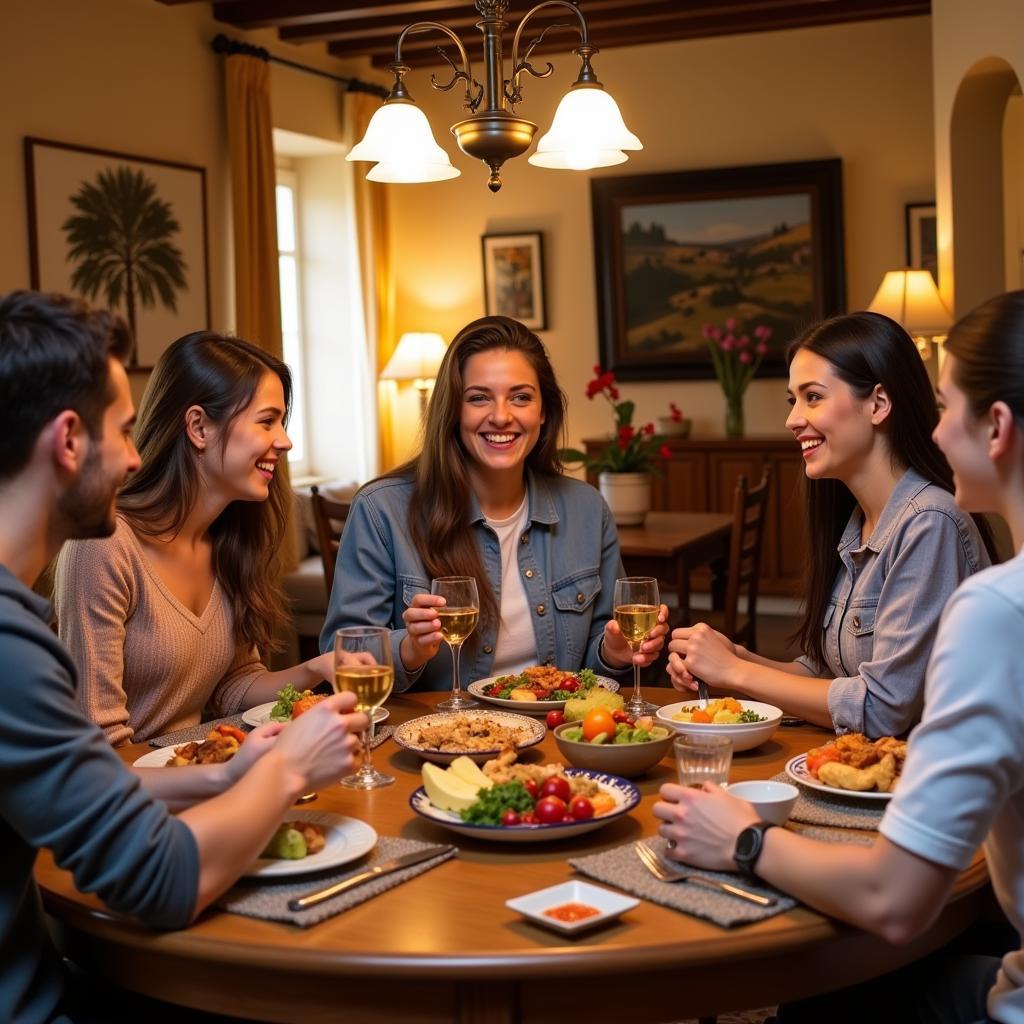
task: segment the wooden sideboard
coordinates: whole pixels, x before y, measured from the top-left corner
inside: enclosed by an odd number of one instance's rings
[[[794,596],[798,594],[807,552],[804,510],[799,487],[804,468],[799,448],[793,439],[784,437],[719,438],[697,439],[669,437],[666,442],[672,453],[661,478],[654,477],[652,492],[653,509],[659,511],[694,512],[731,512],[736,479],[742,473],[752,485],[759,480],[765,463],[772,467],[772,485],[762,555],[762,572],[760,594]],[[596,456],[609,443],[609,439],[589,439],[584,442],[588,456]],[[693,574],[696,588],[707,587],[707,571]],[[597,474],[588,473],[588,480],[597,487]]]

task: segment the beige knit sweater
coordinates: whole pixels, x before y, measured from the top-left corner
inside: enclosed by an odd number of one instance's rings
[[[84,712],[104,730],[111,744],[120,745],[198,724],[203,708],[209,703],[218,715],[234,714],[247,707],[246,693],[254,679],[266,670],[254,650],[239,649],[232,636],[233,614],[218,582],[207,607],[199,617],[178,601],[157,576],[128,524],[118,517],[115,533],[109,538],[69,542],[64,545],[56,566],[54,598],[60,636],[79,668],[79,700]]]

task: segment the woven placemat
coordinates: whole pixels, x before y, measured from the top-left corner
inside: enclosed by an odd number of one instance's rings
[[[847,828],[839,828],[809,825],[802,825],[798,828],[791,829],[799,834],[808,838],[828,842],[837,842],[858,845],[872,845],[877,838],[877,834],[868,835],[861,832],[851,830]]]
[[[777,903],[770,907],[761,907],[737,897],[707,887],[698,883],[660,881],[651,874],[639,859],[633,842],[599,853],[569,860],[569,864],[580,873],[652,902],[705,919],[724,927],[729,927],[764,920],[791,909],[798,904],[795,899],[757,880],[752,880],[734,873],[716,872],[703,869],[689,869],[664,857],[666,842],[661,836],[646,839],[647,844],[660,855],[668,867],[688,870],[711,879],[728,882],[760,895],[776,897]]]
[[[836,828],[877,830],[887,804],[880,801],[868,802],[845,798],[811,789],[798,783],[799,796],[790,817],[793,821]],[[773,777],[772,781],[793,783],[792,779],[784,772]]]
[[[353,876],[376,864],[435,845],[411,839],[380,837],[377,844],[369,855],[341,868],[318,872],[285,882],[260,882],[245,880],[237,884],[214,903],[219,909],[250,917],[293,924],[304,928],[328,919],[362,903],[435,867],[454,856],[456,852],[453,848],[432,859],[369,881],[307,910],[293,911],[288,908],[289,901]]]
[[[161,736],[152,738],[148,741],[151,746],[159,748],[184,744],[190,742],[201,742],[205,740],[210,730],[219,725],[228,724],[247,732],[251,730],[250,726],[244,723],[241,715],[237,715],[209,721],[199,725]],[[393,732],[393,727],[387,724],[376,726],[374,737],[371,743],[371,749],[375,749],[389,738]]]

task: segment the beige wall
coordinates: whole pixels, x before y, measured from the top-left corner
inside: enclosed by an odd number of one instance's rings
[[[618,101],[627,124],[647,147],[626,164],[597,173],[626,174],[832,157],[843,158],[848,306],[855,309],[868,303],[885,270],[904,264],[903,204],[930,199],[933,193],[930,28],[928,18],[912,18],[608,50],[594,58],[598,75]],[[570,402],[569,436],[574,442],[610,429],[607,408],[583,400],[583,388],[599,355],[588,175],[530,167],[524,157],[506,164],[504,189],[495,197],[486,190],[486,168],[460,154],[446,128],[461,116],[457,95],[433,93],[423,71],[415,71],[409,80],[413,97],[426,110],[438,139],[464,174],[451,182],[393,188],[399,330],[439,330],[449,336],[482,312],[481,233],[538,229],[544,232],[550,330],[543,334]],[[724,411],[714,382],[626,383],[624,393],[638,401],[638,416],[647,419],[667,412],[668,401],[677,399],[702,435],[721,434]],[[555,57],[556,75],[548,81],[526,79],[521,113],[547,128],[558,100],[575,76],[575,57]],[[780,433],[785,415],[784,385],[779,381],[754,381],[746,397],[747,433]]]
[[[227,330],[233,324],[228,159],[223,113],[222,58],[212,52],[208,43],[219,32],[263,46],[276,54],[343,74],[346,66],[327,58],[323,47],[300,48],[279,43],[272,32],[241,33],[213,20],[208,3],[168,6],[149,0],[3,0],[0,9],[0,222],[4,227],[0,250],[0,292],[30,285],[22,137],[27,135],[199,165],[206,168],[209,241],[208,253],[212,327]],[[341,139],[339,89],[328,81],[274,66],[273,76],[275,124],[333,139]]]

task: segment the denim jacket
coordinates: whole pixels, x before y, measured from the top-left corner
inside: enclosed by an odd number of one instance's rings
[[[613,616],[614,579],[624,576],[615,526],[604,500],[593,487],[570,477],[527,474],[528,518],[518,549],[518,563],[529,602],[538,662],[573,671],[586,666],[604,674],[628,671],[609,667],[598,655],[605,623]],[[417,673],[404,671],[398,649],[405,634],[402,613],[418,592],[430,592],[431,580],[409,535],[408,512],[413,486],[411,478],[382,478],[367,485],[355,497],[343,532],[327,615],[320,642],[322,651],[332,648],[334,631],[345,625],[379,624],[392,628],[396,693],[415,685],[421,690],[446,690],[452,685],[451,657],[445,644]],[[481,624],[462,650],[460,676],[463,683],[491,676],[498,623]],[[475,497],[471,497],[470,528],[476,537],[491,586],[500,605],[501,557],[498,537],[487,524]]]
[[[906,734],[922,717],[926,669],[944,605],[962,581],[990,563],[974,521],[956,505],[953,496],[910,468],[897,483],[869,540],[861,542],[863,514],[858,506],[852,514],[837,549],[841,562],[830,601],[821,618],[826,662],[822,667],[806,656],[797,659],[819,677],[834,676],[828,692],[829,711],[838,732],[859,731],[871,737]]]

